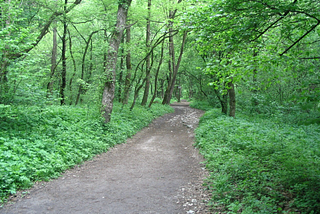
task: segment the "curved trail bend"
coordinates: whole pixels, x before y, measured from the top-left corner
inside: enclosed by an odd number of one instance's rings
[[[117,145],[106,153],[97,156],[93,159],[68,171],[58,178],[49,182],[42,182],[37,184],[22,198],[17,197],[0,210],[0,214],[12,214],[16,213],[31,214],[60,214],[64,213],[81,214],[160,214],[197,213],[209,213],[206,209],[205,202],[209,197],[201,187],[202,179],[207,175],[201,163],[202,159],[197,150],[192,146],[194,138],[194,129],[197,125],[202,111],[190,108],[186,103],[174,105],[175,113],[165,115],[155,120],[147,127],[128,140],[126,144]]]

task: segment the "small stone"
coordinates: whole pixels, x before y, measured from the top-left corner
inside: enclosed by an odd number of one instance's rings
[[[192,210],[190,210],[186,212],[188,213],[186,214],[191,214],[196,213]]]

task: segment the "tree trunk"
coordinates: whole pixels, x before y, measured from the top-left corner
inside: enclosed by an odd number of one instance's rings
[[[164,87],[165,79],[160,79],[160,89],[161,87],[160,96],[162,98],[164,98]]]
[[[7,53],[9,53],[5,50],[3,54],[3,61],[1,62],[0,73],[0,104],[5,103],[9,100],[6,99],[8,98],[9,88],[7,76],[8,72],[8,69],[7,69],[10,63],[9,59],[6,57],[8,56]]]
[[[232,81],[228,83],[228,87],[229,101],[229,108],[230,108],[229,112],[229,116],[231,117],[235,117],[236,107],[236,102],[235,91],[234,86],[233,79],[230,80]]]
[[[94,65],[93,60],[93,41],[91,37],[90,42],[90,57],[89,66],[87,78],[87,81],[90,85],[92,82],[92,80],[91,79]]]
[[[135,90],[133,102],[130,108],[130,110],[131,112],[135,105],[136,101],[136,100],[139,94],[139,92],[143,86],[146,80],[146,78],[144,78],[141,85],[139,85],[140,80],[141,82],[141,76],[135,88]]]
[[[144,93],[141,105],[146,105],[148,98],[150,86],[150,75],[151,71],[150,62],[150,54],[148,54],[146,60],[146,81]],[[150,26],[151,8],[151,0],[148,0],[148,15],[147,20],[146,37],[146,45],[147,53],[149,52],[150,44],[150,39],[151,35]]]
[[[181,88],[182,90],[181,83],[181,78],[179,75],[177,90],[177,95],[176,93],[177,97],[177,101],[180,102],[181,102]]]
[[[111,115],[113,107],[113,103],[115,90],[116,72],[116,67],[118,51],[122,36],[125,28],[128,10],[132,0],[123,0],[118,6],[117,18],[117,22],[113,33],[110,39],[109,45],[108,56],[105,69],[105,78],[104,88],[102,96],[102,106],[101,111],[106,124],[111,120]]]
[[[76,64],[76,62],[73,54],[72,47],[72,40],[70,31],[68,29],[69,45],[69,50],[70,54],[73,64],[73,73],[69,81],[70,98],[70,105],[74,104],[73,103],[73,97],[74,95],[72,93],[72,86],[73,80],[76,74],[77,69]]]
[[[118,102],[122,102],[122,95],[121,97],[122,91],[123,78],[124,64],[124,49],[122,48],[121,52],[120,67],[120,72],[118,86]],[[124,39],[123,37],[121,43],[124,43]]]
[[[75,104],[76,105],[79,103],[81,94],[85,93],[86,88],[84,87],[85,77],[84,79],[85,74],[86,62],[86,58],[88,51],[89,47],[91,47],[91,54],[92,54],[92,37],[94,34],[99,32],[99,30],[97,31],[91,32],[91,34],[89,36],[88,40],[86,40],[84,39],[86,43],[86,45],[82,58],[81,75],[80,79],[83,81],[79,83],[77,96]],[[89,80],[91,76],[91,71],[93,66],[92,61],[92,56],[93,55],[91,55],[88,76],[87,80]]]
[[[150,102],[148,107],[150,108],[155,99],[157,95],[157,87],[158,77],[160,69],[161,66],[163,61],[164,46],[164,42],[163,40],[161,50],[161,54],[159,62],[156,73],[155,77],[155,81],[154,84],[155,84],[153,97],[152,98]]]
[[[226,115],[227,115],[228,108],[227,97],[228,99],[228,94],[225,94],[221,95],[217,89],[214,89],[214,91],[221,105],[222,110],[221,112]]]
[[[141,74],[137,81],[136,80],[136,85],[134,91],[134,97],[133,102],[130,108],[131,111],[134,107],[136,102],[137,97],[138,99],[139,92],[143,86],[146,80],[146,78],[144,78],[141,84],[140,84],[143,74],[142,72]],[[135,71],[135,72],[134,76],[133,81],[136,79],[137,71],[138,66]],[[143,66],[142,69],[140,70],[143,70]]]
[[[65,12],[63,22],[63,34],[61,39],[62,41],[62,58],[61,56],[62,62],[62,67],[61,78],[60,95],[61,101],[60,101],[62,106],[63,105],[65,104],[65,97],[66,79],[66,45],[67,25],[66,12],[68,1],[69,0],[65,0],[64,11]]]
[[[11,48],[6,44],[5,43],[5,48],[2,54],[2,60],[0,68],[0,103],[5,103],[9,100],[7,100],[9,91],[8,78],[7,79],[8,69],[9,64],[10,66],[9,51],[7,51]],[[6,15],[8,16],[3,18],[7,19],[5,21],[5,26],[1,26],[4,28],[4,27],[8,27],[12,24],[11,21],[11,16],[10,12],[11,6],[9,8],[9,14]],[[8,0],[6,1],[10,6],[11,1],[12,0]],[[9,31],[7,35],[9,38],[11,35],[11,33]]]
[[[127,71],[125,79],[125,85],[123,98],[122,103],[124,104],[128,104],[129,94],[130,91],[131,73],[132,68],[131,63],[131,55],[130,50],[127,50],[126,63],[126,67]],[[126,43],[129,44],[131,39],[131,34],[130,36],[131,31],[130,30],[130,25],[126,30]]]
[[[162,104],[167,104],[168,96],[170,85],[172,78],[173,75],[172,66],[170,54],[170,50],[169,49],[169,54],[168,65],[169,75],[168,73],[166,80],[167,78],[167,85],[164,91],[164,83],[163,81],[163,86],[162,90],[163,98]]]
[[[184,49],[184,47],[187,35],[187,33],[185,30],[183,37],[182,44],[180,50],[180,54],[176,65],[175,62],[175,56],[174,49],[173,36],[170,36],[169,38],[170,44],[170,57],[172,61],[173,74],[172,72],[172,78],[167,88],[167,91],[165,92],[165,96],[163,100],[162,104],[170,104],[170,99],[171,101],[173,91],[175,84],[176,79],[179,67],[181,62]]]
[[[220,101],[222,108],[221,112],[226,115],[227,115],[228,109],[228,101],[227,103],[228,98],[228,94],[224,94],[224,96],[223,94]]]
[[[53,78],[55,73],[57,62],[56,63],[57,57],[57,30],[56,26],[53,29],[53,45],[51,59],[51,69],[49,82],[47,86],[47,97],[52,96],[53,90],[53,82],[54,84]],[[56,22],[54,23],[56,24]]]
[[[258,89],[257,76],[257,70],[256,67],[253,71],[253,77],[252,82],[253,80],[253,85],[254,89],[252,91],[254,95],[253,96],[252,100],[254,108],[255,111],[259,113],[260,112],[258,108],[257,108],[259,104],[259,101],[257,96],[258,92],[257,87]],[[256,50],[254,50],[253,56],[254,58],[258,55],[258,51]]]
[[[172,27],[170,27],[169,30],[169,71],[173,70],[172,71],[169,75],[168,84],[165,92],[164,97],[162,104],[170,104],[171,97],[170,96],[171,87],[175,73],[175,57],[174,44],[172,32]],[[170,21],[169,24],[170,25],[172,26],[172,21]],[[170,18],[171,16],[172,10],[171,12],[170,10]]]

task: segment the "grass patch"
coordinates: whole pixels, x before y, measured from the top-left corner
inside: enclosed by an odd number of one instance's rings
[[[209,111],[204,114],[196,131],[197,146],[206,159],[206,165],[211,174],[207,181],[207,186],[213,194],[212,207],[224,207],[225,211],[229,213],[319,213],[320,207],[320,130],[318,125],[300,126],[288,125],[276,122],[271,119],[265,119],[238,114],[237,119],[224,116],[214,109]]]
[[[49,106],[42,108],[35,106],[10,106],[0,105],[0,204],[4,202],[9,194],[15,194],[17,190],[31,187],[35,181],[46,180],[57,177],[64,171],[69,168],[86,160],[90,159],[95,155],[106,151],[113,145],[125,142],[127,138],[133,135],[138,131],[149,124],[153,119],[166,113],[173,112],[173,109],[169,106],[164,106],[160,104],[154,104],[150,109],[137,105],[132,112],[126,107],[116,103],[112,115],[112,120],[109,124],[104,124],[99,114],[93,109],[82,107],[58,106]]]

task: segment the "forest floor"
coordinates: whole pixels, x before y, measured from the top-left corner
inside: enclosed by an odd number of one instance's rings
[[[21,192],[15,196],[2,208],[0,208],[0,213],[7,214],[19,213],[28,214],[60,213],[117,214],[150,214],[209,213],[207,204],[211,196],[205,191],[202,185],[204,179],[208,174],[201,163],[203,160],[197,149],[193,148],[194,138],[194,131],[203,112],[189,107],[187,102],[173,104],[175,112],[161,117],[155,120],[148,126],[131,138],[124,144],[117,145],[105,153],[99,155],[94,158],[63,173],[61,177],[47,182],[38,182],[33,188]]]

